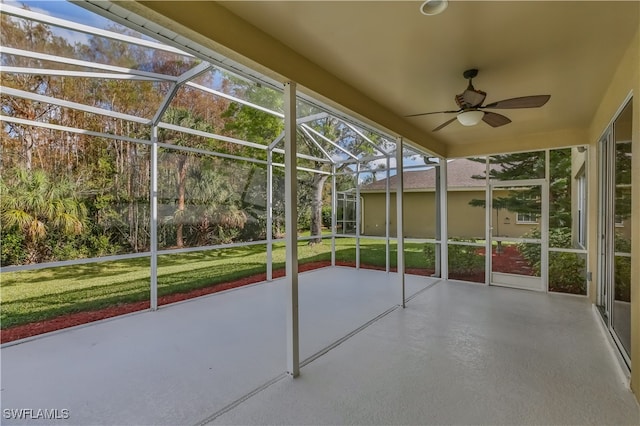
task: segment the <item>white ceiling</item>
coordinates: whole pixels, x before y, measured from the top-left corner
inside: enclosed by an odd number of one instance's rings
[[[551,100],[542,108],[521,110],[496,110],[512,119],[512,123],[499,128],[492,128],[484,123],[467,129],[456,122],[430,136],[448,145],[480,143],[494,139],[517,138],[529,133],[538,133],[587,127],[631,39],[638,30],[640,11],[638,1],[530,1],[450,1],[447,11],[437,16],[424,16],[419,11],[420,1],[224,1],[219,3],[230,11],[400,116],[422,112],[456,109],[454,95],[463,91],[467,85],[461,73],[467,68],[479,68],[479,76],[473,81],[476,88],[487,92],[486,103],[514,97],[541,94],[551,94]],[[427,133],[453,115],[439,114],[406,119]]]

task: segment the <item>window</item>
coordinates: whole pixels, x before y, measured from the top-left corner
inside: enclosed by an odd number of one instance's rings
[[[537,215],[533,213],[517,213],[516,223],[519,224],[530,224],[537,223],[538,219]]]
[[[518,195],[519,204],[521,208],[526,211],[521,211],[517,213],[516,218],[516,224],[534,224],[538,223],[539,214],[540,208],[540,201],[539,197],[534,194],[529,193],[527,194],[522,194]]]

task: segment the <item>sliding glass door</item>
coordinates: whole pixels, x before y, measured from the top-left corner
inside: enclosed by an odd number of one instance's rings
[[[604,320],[629,367],[630,367],[631,337],[630,286],[631,282],[631,198],[632,190],[631,169],[632,147],[631,143],[632,103],[630,99],[599,142],[599,182],[598,265],[598,298],[597,303]]]

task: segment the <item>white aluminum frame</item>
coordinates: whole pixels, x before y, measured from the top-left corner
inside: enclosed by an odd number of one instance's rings
[[[284,85],[284,114],[194,82],[195,78],[218,67],[250,81],[266,82],[275,89],[275,84],[263,76],[256,76],[251,70],[246,76],[237,73],[238,68],[221,62],[215,54],[190,47],[182,49],[156,42],[98,29],[0,3],[0,12],[91,35],[95,35],[177,54],[187,58],[198,58],[204,60],[179,76],[168,75],[1,46],[0,53],[85,68],[89,71],[20,67],[1,67],[0,72],[20,74],[162,82],[168,89],[152,117],[147,118],[126,114],[7,87],[0,87],[3,95],[17,97],[148,126],[151,135],[149,140],[0,115],[0,121],[18,125],[32,126],[149,146],[149,165],[150,169],[149,204],[150,248],[147,252],[29,265],[3,267],[1,272],[22,271],[144,257],[150,257],[150,310],[158,310],[158,258],[162,255],[265,244],[267,248],[267,280],[273,279],[273,243],[286,242],[287,324],[287,371],[293,378],[300,374],[299,343],[297,242],[315,237],[297,237],[295,230],[297,226],[296,203],[297,171],[331,175],[332,199],[331,263],[336,265],[336,238],[342,236],[354,239],[354,235],[338,235],[337,230],[337,175],[340,168],[345,167],[356,176],[355,200],[356,204],[356,267],[360,268],[360,241],[364,238],[384,239],[386,243],[386,271],[390,272],[390,226],[387,220],[384,238],[362,235],[362,209],[360,195],[360,175],[373,172],[362,168],[364,162],[381,159],[386,161],[386,171],[385,183],[386,215],[390,216],[390,178],[392,169],[398,172],[400,184],[397,190],[398,234],[398,274],[401,294],[400,303],[405,306],[403,215],[403,139],[391,137],[378,129],[374,129],[296,92],[296,83],[290,82]],[[158,240],[159,212],[159,156],[162,151],[185,152],[265,165],[267,171],[266,240],[174,249],[160,249]],[[180,89],[186,86],[261,111],[284,120],[286,130],[268,145],[238,139],[162,122],[162,117]],[[266,160],[165,143],[159,140],[159,129],[169,130],[222,141],[267,152]],[[358,146],[370,145],[381,155],[359,156],[306,124],[327,117],[332,117],[346,126],[359,137]],[[273,167],[285,168],[285,205],[287,237],[283,240],[273,238]],[[83,6],[148,34],[162,33],[162,29],[135,23],[121,16],[117,18],[118,5],[83,2]],[[326,158],[298,153],[296,147],[296,137],[298,130],[307,137]],[[301,98],[323,111],[296,119],[296,105]],[[320,162],[331,167],[331,171],[317,170],[298,166],[298,159]],[[339,162],[320,144],[320,139],[345,154],[347,160]],[[389,151],[373,141],[365,132],[373,132],[381,136],[387,145],[395,142],[395,149]],[[284,155],[284,164],[274,161],[274,154]],[[396,168],[391,168],[391,156],[396,156]],[[425,166],[409,166],[405,169],[418,168]]]

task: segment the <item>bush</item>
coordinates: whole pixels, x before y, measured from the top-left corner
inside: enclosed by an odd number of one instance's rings
[[[484,270],[485,264],[485,258],[478,253],[478,247],[473,246],[450,244],[448,247],[448,256],[450,268],[450,272],[464,275],[476,273]],[[435,268],[435,257],[436,244],[430,243],[426,243],[423,249],[423,253],[426,258],[426,268]],[[475,242],[475,240],[464,240],[467,242]],[[453,241],[462,241],[454,239]]]
[[[580,254],[559,252],[549,252],[549,290],[557,292],[577,294],[586,294],[586,287],[585,260]]]
[[[559,252],[549,252],[549,268],[548,272],[549,280],[549,290],[557,292],[577,294],[586,294],[586,289],[585,260],[580,254]],[[535,273],[539,276],[541,269],[541,244],[521,243],[518,248],[522,255],[531,265]],[[557,248],[572,248],[572,236],[570,228],[555,228],[550,230],[549,235],[549,246]],[[534,229],[523,236],[527,238],[540,238],[541,234],[539,229]]]
[[[330,229],[331,229],[332,219],[332,210],[330,206],[323,206],[322,209],[322,221],[323,227]]]
[[[1,253],[0,262],[3,266],[23,264],[27,258],[27,253],[24,247],[24,236],[14,228],[10,230],[3,229],[0,244],[0,251]]]
[[[614,265],[615,271],[614,276],[615,300],[629,302],[631,301],[631,291],[630,287],[631,279],[631,257],[615,256],[614,261]],[[631,241],[619,234],[615,234],[615,251],[622,253],[631,253]]]

